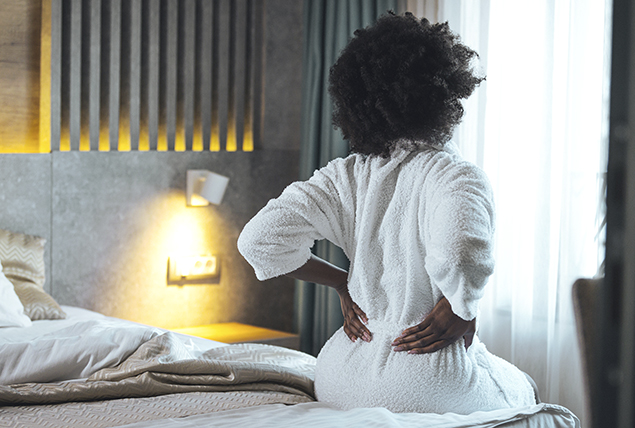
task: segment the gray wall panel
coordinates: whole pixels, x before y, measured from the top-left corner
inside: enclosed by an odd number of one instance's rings
[[[47,239],[45,254],[46,281],[44,287],[46,291],[51,291],[51,173],[51,157],[47,154],[0,154],[0,228],[16,232],[39,236]]]
[[[52,253],[54,296],[60,303],[83,307],[114,316],[163,327],[180,327],[214,322],[237,321],[286,330],[292,329],[293,281],[285,277],[261,285],[236,249],[236,240],[245,223],[272,197],[276,197],[298,172],[293,166],[283,174],[271,165],[297,165],[297,154],[287,150],[238,153],[84,152],[53,152],[53,178],[55,185],[52,196],[54,244]],[[167,286],[166,277],[168,256],[185,244],[190,255],[219,254],[222,258],[221,281],[214,285]],[[185,173],[189,169],[208,169],[231,177],[226,197],[220,206],[193,208],[184,206]]]

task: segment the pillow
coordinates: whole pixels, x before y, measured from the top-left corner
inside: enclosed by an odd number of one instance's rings
[[[2,271],[2,266],[0,263],[0,327],[27,327],[32,324],[30,319],[24,312],[24,308],[14,289],[13,285],[6,277]]]
[[[16,279],[29,281],[43,288],[45,280],[44,249],[46,241],[44,238],[12,232],[0,229],[0,263],[2,263],[4,273],[9,280]]]
[[[24,312],[31,320],[50,319],[64,319],[66,315],[54,299],[43,290],[45,279],[44,250],[46,239],[36,236],[13,232],[0,229],[0,258],[5,276],[13,285],[16,293],[24,308]]]
[[[42,320],[65,319],[66,314],[54,299],[41,288],[35,284],[30,282],[13,279],[12,281],[16,293],[24,307],[24,313],[32,320]]]

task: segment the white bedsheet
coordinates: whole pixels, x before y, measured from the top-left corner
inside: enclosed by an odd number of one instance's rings
[[[461,415],[450,413],[444,414],[394,413],[382,408],[362,408],[347,410],[340,410],[323,403],[313,402],[288,406],[277,404],[233,410],[181,418],[164,419],[126,425],[118,428],[191,428],[214,427],[300,427],[304,428],[327,427],[368,428],[368,427],[395,428],[423,427],[428,428],[492,428],[504,425],[505,428],[580,428],[579,420],[565,408],[556,405],[542,404],[516,409],[505,409]]]
[[[114,366],[126,358],[142,344],[153,337],[162,334],[165,330],[105,316],[88,310],[73,307],[63,306],[63,310],[67,313],[67,319],[34,321],[31,327],[0,328],[0,384],[5,385],[32,382],[48,382],[86,378],[101,368]],[[177,335],[187,347],[193,357],[205,350],[225,344],[183,335]]]

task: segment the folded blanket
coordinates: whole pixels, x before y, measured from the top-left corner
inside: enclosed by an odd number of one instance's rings
[[[28,383],[12,385],[0,385],[0,405],[37,404],[59,403],[71,401],[86,401],[132,397],[147,397],[186,392],[235,391],[273,391],[293,393],[313,400],[313,377],[315,358],[300,352],[273,346],[257,344],[230,345],[209,350],[197,358],[191,358],[187,348],[171,333],[165,333],[144,343],[131,355],[117,366],[99,370],[86,380],[49,383]]]

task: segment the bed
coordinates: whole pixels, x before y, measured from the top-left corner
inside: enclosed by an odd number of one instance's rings
[[[442,428],[467,427],[579,427],[578,419],[564,407],[543,403],[523,408],[474,413],[470,415],[444,414],[395,414],[379,407],[344,411],[315,401],[313,394],[313,375],[316,359],[308,354],[281,347],[255,343],[227,344],[194,337],[107,316],[82,308],[60,305],[42,289],[44,280],[42,255],[45,241],[38,237],[0,230],[0,365],[0,427],[192,427],[215,426],[303,426],[398,427],[421,426]]]

